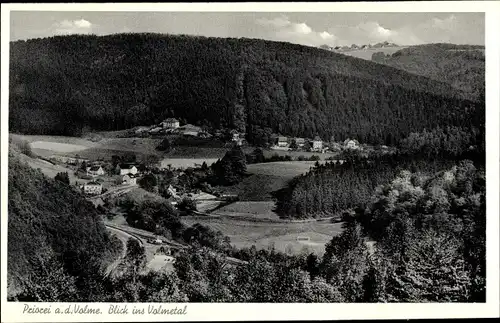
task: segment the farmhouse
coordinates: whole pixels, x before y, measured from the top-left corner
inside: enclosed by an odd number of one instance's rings
[[[358,149],[359,147],[359,142],[356,140],[346,139],[343,144],[346,149]]]
[[[94,165],[96,166],[87,167],[86,169],[87,175],[94,176],[101,176],[105,174],[105,172],[103,168],[99,165]]]
[[[280,147],[288,147],[288,138],[284,136],[280,136],[278,137],[277,146]]]
[[[169,118],[165,120],[161,123],[162,128],[165,129],[174,129],[179,128],[180,124],[178,120],[174,118]]]
[[[100,195],[102,192],[102,184],[99,183],[94,181],[92,181],[85,184],[84,183],[83,189],[85,194],[94,195]]]
[[[136,175],[138,171],[136,167],[134,165],[130,164],[118,164],[116,167],[116,172],[120,175],[127,175],[129,174]]]
[[[323,147],[323,143],[320,137],[318,136],[317,136],[313,139],[313,143],[312,148],[314,151],[321,151]]]
[[[303,147],[305,143],[305,139],[303,138],[295,138],[295,142],[298,147]]]
[[[125,185],[136,185],[137,183],[137,177],[132,174],[125,174],[127,175],[123,175],[122,180],[122,184]]]

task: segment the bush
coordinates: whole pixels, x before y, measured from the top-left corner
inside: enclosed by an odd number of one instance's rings
[[[182,211],[189,212],[193,211],[197,211],[196,201],[188,197],[186,197],[182,199],[182,200],[178,205],[178,209]]]
[[[69,177],[67,172],[59,172],[55,177],[54,179],[57,181],[61,182],[67,185],[71,184],[70,183]]]

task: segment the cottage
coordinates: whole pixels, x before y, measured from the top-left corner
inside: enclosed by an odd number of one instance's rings
[[[99,165],[93,165],[95,166],[87,167],[86,169],[87,175],[94,176],[101,176],[105,174],[105,172],[103,168]]]
[[[312,148],[314,151],[321,151],[323,147],[323,143],[320,137],[318,136],[317,136],[313,139],[313,143]]]
[[[100,195],[102,192],[102,184],[99,183],[94,181],[92,181],[85,184],[84,183],[83,189],[85,194],[94,195]]]
[[[134,165],[130,164],[118,164],[116,167],[116,172],[120,175],[127,175],[129,174],[136,175],[138,171],[136,167]]]
[[[280,147],[288,147],[288,138],[284,136],[280,136],[278,137],[277,146]]]
[[[346,149],[358,149],[359,142],[356,140],[346,139],[343,144]]]
[[[298,148],[299,147],[303,147],[305,144],[305,139],[303,138],[295,138],[295,142]]]
[[[125,185],[137,185],[137,177],[132,174],[125,174],[127,175],[123,175],[122,180],[122,184]]]
[[[169,118],[160,123],[163,129],[174,129],[179,128],[180,124],[178,120],[174,118]]]

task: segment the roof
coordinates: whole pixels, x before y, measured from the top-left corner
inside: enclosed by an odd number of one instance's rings
[[[322,140],[319,136],[315,136],[314,139],[314,141],[321,141]]]
[[[131,169],[136,166],[132,164],[119,164],[118,167],[119,165],[120,169]]]
[[[306,140],[303,138],[295,138],[295,140],[296,142],[301,141],[301,142]]]
[[[287,141],[287,137],[283,136],[279,136],[278,139],[278,141]]]
[[[89,181],[91,182],[88,182],[84,185],[87,186],[92,185],[96,185],[100,186],[103,184],[93,181]]]
[[[90,167],[90,171],[97,171],[102,168],[100,167],[102,166],[96,165],[98,166],[94,166]]]
[[[166,119],[162,122],[167,122],[172,123],[179,122],[177,119],[173,118],[168,118]]]

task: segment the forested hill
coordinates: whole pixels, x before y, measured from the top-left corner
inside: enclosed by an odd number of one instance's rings
[[[9,296],[25,301],[60,300],[71,301],[70,297],[78,293],[92,293],[92,289],[101,287],[91,287],[93,275],[97,275],[104,267],[106,260],[111,261],[117,247],[116,242],[110,238],[93,205],[84,199],[83,195],[62,182],[47,178],[39,171],[31,168],[20,161],[18,153],[10,151],[9,156],[8,189],[8,288]]]
[[[448,125],[466,127],[484,123],[484,103],[468,101],[469,95],[454,88],[448,84],[380,64],[315,48],[287,43],[248,39],[230,39],[150,34],[120,34],[107,36],[62,36],[11,43],[10,66],[10,131],[26,133],[78,135],[91,125],[94,130],[114,130],[155,123],[167,117],[174,116],[195,124],[246,130],[250,142],[264,142],[272,132],[286,135],[310,137],[318,135],[324,139],[354,137],[363,142],[394,144],[412,132]]]
[[[455,88],[470,94],[472,98],[479,99],[484,96],[485,86],[485,46],[467,45],[440,44],[428,44],[409,47],[398,51],[390,55],[385,55],[378,53],[374,54],[372,59],[377,62],[436,80],[448,83]]]

